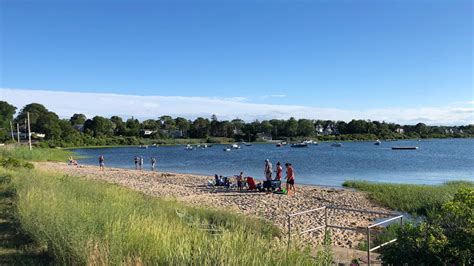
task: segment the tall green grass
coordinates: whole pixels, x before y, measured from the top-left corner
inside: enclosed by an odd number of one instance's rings
[[[322,256],[317,260],[305,253],[292,249],[287,252],[284,244],[277,240],[280,235],[278,228],[264,221],[221,211],[190,207],[181,203],[153,198],[120,186],[96,181],[84,180],[54,173],[25,170],[10,171],[0,168],[0,175],[9,176],[17,195],[16,202],[18,218],[23,229],[52,253],[60,264],[101,264],[126,265],[143,263],[153,265],[324,265],[331,262],[330,256]],[[212,229],[218,232],[203,230]]]
[[[0,147],[0,158],[11,158],[19,160],[32,161],[57,161],[62,162],[67,161],[68,157],[73,155],[73,152],[71,151],[61,149],[39,148],[35,148],[30,151],[27,147],[19,147],[7,146],[5,147]]]
[[[454,195],[460,188],[467,187],[474,187],[474,183],[465,181],[454,181],[445,183],[441,185],[425,185],[403,184],[381,183],[376,183],[364,181],[345,181],[343,186],[357,189],[363,191],[368,192],[369,197],[376,202],[391,209],[397,210],[409,213],[413,215],[426,215],[432,211],[438,209],[446,202],[452,199]]]

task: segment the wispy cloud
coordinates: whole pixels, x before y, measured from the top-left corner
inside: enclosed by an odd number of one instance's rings
[[[238,117],[248,121],[256,119],[286,119],[290,117],[316,119],[342,120],[361,119],[381,120],[403,124],[412,124],[420,122],[431,124],[456,125],[474,123],[474,107],[447,106],[439,107],[397,108],[385,108],[361,110],[351,110],[332,108],[321,108],[308,106],[260,104],[247,102],[242,98],[194,97],[174,96],[142,96],[99,93],[66,92],[37,90],[9,89],[0,89],[0,99],[7,101],[20,108],[27,104],[34,102],[39,102],[62,117],[69,117],[74,113],[84,113],[89,117],[100,115],[108,117],[115,115],[126,117],[134,116],[141,119],[154,118],[162,115],[183,116],[191,119],[199,116],[208,117],[212,114],[216,114],[219,119],[232,119]]]
[[[288,96],[285,94],[273,94],[271,95],[265,95],[261,98],[284,98]]]

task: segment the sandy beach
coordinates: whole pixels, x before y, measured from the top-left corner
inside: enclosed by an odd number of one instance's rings
[[[100,173],[97,166],[84,166],[78,167],[70,166],[64,163],[48,163],[36,163],[36,167],[43,170],[59,171],[72,176],[83,177],[89,179],[101,180],[121,185],[144,193],[152,196],[176,200],[197,206],[229,210],[255,217],[263,218],[282,228],[282,231],[286,233],[288,224],[287,219],[288,214],[324,206],[335,206],[349,208],[390,212],[385,209],[370,202],[365,193],[341,188],[331,188],[296,184],[299,193],[292,196],[270,193],[244,191],[240,192],[236,189],[226,190],[222,188],[210,188],[205,185],[214,177],[194,175],[110,168]],[[382,216],[371,214],[328,210],[329,223],[333,225],[356,227],[364,227]],[[364,235],[353,231],[332,229],[332,241],[334,246],[348,248],[356,248],[359,242],[364,239]],[[305,230],[324,223],[324,214],[316,212],[309,215],[299,216],[292,221],[292,227],[296,230]],[[314,245],[320,244],[323,234],[322,229],[308,234],[301,235],[302,243]]]

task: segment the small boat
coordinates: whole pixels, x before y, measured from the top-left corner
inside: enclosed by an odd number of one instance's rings
[[[188,144],[185,148],[187,150],[192,150],[195,148],[193,147],[192,146]]]
[[[342,143],[332,143],[331,146],[334,147],[342,147]]]
[[[374,142],[374,145],[381,145],[381,141],[380,140],[376,140],[376,142]]]
[[[401,146],[399,147],[392,147],[392,150],[416,150],[420,148],[417,146]]]
[[[152,144],[152,147],[156,148],[160,146],[159,145],[155,143],[156,144]]]
[[[303,148],[308,147],[308,144],[304,143],[295,143],[290,145],[292,146],[290,147],[297,148]]]
[[[230,147],[226,147],[222,150],[225,151],[231,151],[231,148]]]
[[[313,145],[317,146],[315,145],[319,145],[319,143],[315,141],[313,144]]]
[[[284,141],[280,143],[283,145],[287,145],[287,143],[288,142]]]
[[[276,146],[277,147],[281,147],[284,146],[280,143],[277,143]]]
[[[314,143],[313,140],[305,140],[301,142],[304,144],[313,144]]]
[[[140,145],[139,148],[142,149],[148,149],[148,145]]]
[[[240,146],[237,144],[232,144],[231,147],[233,149],[240,149]]]

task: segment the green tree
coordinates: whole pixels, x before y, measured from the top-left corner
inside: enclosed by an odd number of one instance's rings
[[[286,120],[285,130],[288,137],[293,137],[297,136],[298,130],[298,123],[296,119],[292,117],[287,121]]]
[[[18,114],[15,120],[18,123],[23,123],[27,117],[27,113],[29,113],[31,130],[34,132],[44,133],[40,128],[42,127],[37,121],[40,116],[48,113],[50,111],[43,106],[43,105],[36,103],[32,103],[23,107]]]
[[[119,136],[127,135],[126,134],[126,126],[124,122],[121,117],[116,116],[112,116],[110,119],[110,120],[114,125],[114,135]]]
[[[0,128],[6,128],[4,129],[10,128],[9,122],[13,120],[13,117],[16,111],[16,107],[12,105],[5,101],[0,101]]]
[[[75,125],[83,125],[87,119],[85,115],[84,114],[80,114],[76,113],[70,118],[70,124],[74,126]]]
[[[181,117],[177,117],[175,120],[175,124],[178,130],[180,130],[184,133],[183,134],[187,135],[188,132],[190,128],[190,122],[186,119]]]
[[[61,136],[62,131],[61,130],[59,117],[54,113],[52,112],[48,112],[44,113],[40,113],[35,122],[35,131],[38,133],[44,133],[47,140],[59,140]]]
[[[191,131],[191,137],[198,138],[207,138],[208,135],[209,137],[210,127],[210,121],[201,117],[199,117],[192,123],[190,131]]]
[[[300,136],[309,137],[314,135],[315,129],[314,125],[312,121],[307,119],[299,119],[298,122],[298,135]]]
[[[5,101],[0,101],[0,141],[3,141],[9,138],[10,134],[8,133],[10,130],[10,123],[13,119],[14,113],[15,115],[16,107],[12,105],[11,105]]]
[[[87,129],[88,131],[93,133],[91,134],[95,137],[101,137],[112,136],[114,131],[114,124],[108,119],[100,116],[96,116],[91,120],[87,120],[84,126],[86,131]]]

